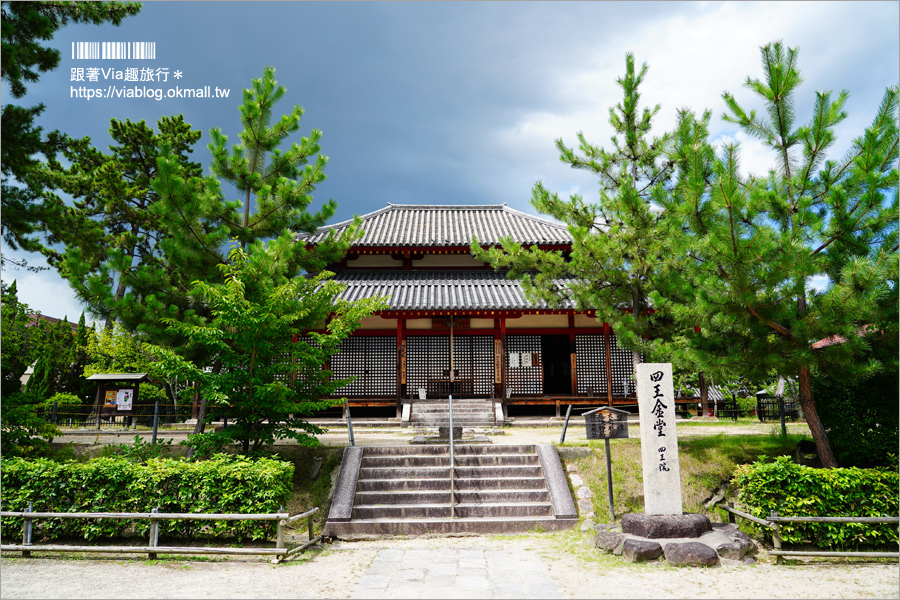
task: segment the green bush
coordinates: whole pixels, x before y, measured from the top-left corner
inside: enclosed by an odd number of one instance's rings
[[[171,451],[172,439],[158,441],[154,443],[145,442],[141,436],[135,435],[133,444],[108,445],[103,447],[98,455],[101,457],[121,457],[133,462],[141,463],[151,459],[157,459],[162,458]]]
[[[45,459],[4,458],[0,475],[3,511],[24,511],[32,501],[36,512],[149,512],[157,506],[162,513],[274,513],[287,503],[292,487],[293,465],[287,462],[219,454],[206,461],[192,462],[168,459],[149,459],[141,465],[123,457],[98,458],[85,463],[70,462],[60,463]],[[160,520],[160,536],[210,538],[233,536],[238,538],[265,539],[273,535],[276,525],[275,521],[230,521]],[[149,521],[62,519],[39,519],[34,522],[35,532],[50,538],[73,536],[93,540],[103,537],[123,536],[131,532],[144,536],[149,531]],[[12,538],[21,535],[22,518],[3,518],[2,536]]]
[[[821,516],[897,516],[900,509],[897,490],[900,479],[897,470],[848,468],[836,469],[817,469],[796,464],[789,457],[783,456],[770,463],[758,462],[737,467],[733,481],[739,490],[738,498],[748,513],[763,519],[773,511],[782,516],[810,517]],[[784,542],[794,544],[811,543],[821,547],[843,547],[896,545],[898,541],[897,524],[781,523],[781,534]],[[753,524],[753,528],[759,533],[769,533],[767,528]]]

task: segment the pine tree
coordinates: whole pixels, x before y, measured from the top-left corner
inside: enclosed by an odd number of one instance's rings
[[[667,211],[681,216],[682,234],[673,238],[673,251],[690,257],[679,281],[672,281],[664,294],[655,294],[654,301],[681,322],[700,325],[691,345],[705,358],[759,380],[771,372],[798,377],[800,402],[824,466],[837,466],[810,390],[810,376],[819,366],[838,364],[847,377],[865,377],[885,367],[877,359],[861,359],[880,336],[896,336],[898,179],[897,87],[888,88],[873,122],[841,160],[825,161],[826,153],[835,141],[834,127],[846,117],[844,107],[849,93],[817,92],[813,118],[805,125],[796,125],[794,94],[801,82],[796,50],[774,43],[761,48],[764,81],[748,78],[746,85],[764,100],[768,119],[743,109],[731,93],[723,94],[729,112],[724,118],[763,142],[775,155],[775,165],[764,179],[745,178],[740,172],[738,146],[730,144],[717,154],[708,140],[709,112],[698,118],[688,110],[680,113],[673,159],[678,164],[678,187],[666,203]],[[809,278],[826,274],[831,279],[824,293],[810,288]],[[819,350],[812,345],[826,338],[837,342]]]
[[[648,69],[646,63],[637,72],[633,54],[626,54],[626,74],[617,81],[623,92],[623,100],[609,110],[610,122],[615,132],[610,151],[589,143],[582,132],[578,133],[578,152],[558,138],[556,145],[563,163],[596,175],[601,185],[597,203],[586,202],[579,194],[566,200],[549,191],[539,181],[533,189],[532,204],[537,210],[566,224],[573,238],[571,254],[522,247],[512,239],[502,240],[502,248],[483,249],[473,240],[472,252],[498,269],[509,269],[509,277],[520,279],[529,298],[557,306],[564,300],[572,301],[579,309],[595,309],[598,321],[610,323],[624,346],[632,348],[635,365],[641,361],[641,351],[651,350],[646,336],[656,335],[662,323],[650,317],[649,293],[655,289],[657,276],[675,259],[666,248],[667,227],[666,216],[659,208],[658,200],[670,186],[671,165],[666,159],[665,150],[669,140],[668,133],[658,137],[650,137],[652,121],[661,106],[641,109],[639,88]]]
[[[169,147],[163,146],[153,187],[161,199],[151,207],[165,231],[178,233],[163,237],[158,244],[165,257],[166,269],[140,275],[133,288],[147,291],[137,302],[138,294],[126,294],[116,311],[124,326],[141,329],[149,341],[170,347],[182,356],[219,373],[223,362],[181,335],[187,330],[170,329],[171,318],[191,326],[202,326],[210,317],[209,306],[192,282],[200,281],[211,285],[224,283],[221,266],[228,263],[229,248],[237,244],[251,256],[265,251],[264,239],[279,246],[278,260],[284,263],[264,274],[267,280],[259,285],[280,286],[309,272],[318,272],[341,258],[358,232],[358,223],[339,237],[333,236],[311,250],[294,241],[297,234],[314,232],[334,215],[336,202],[326,201],[318,211],[309,211],[315,186],[323,180],[327,158],[319,153],[321,133],[318,129],[283,151],[280,147],[298,129],[303,110],[299,105],[273,123],[274,106],[287,91],[275,81],[275,68],[268,67],[244,94],[240,111],[243,130],[239,135],[240,143],[228,150],[227,139],[218,129],[211,130],[212,176],[194,177]],[[235,186],[241,197],[227,200],[221,182]],[[196,432],[202,432],[207,408],[204,395]]]
[[[49,184],[40,176],[40,154],[51,160],[72,141],[65,134],[55,131],[44,136],[42,128],[34,124],[45,108],[42,104],[29,108],[7,103],[3,108],[0,147],[3,180],[0,195],[2,206],[2,239],[8,248],[38,251],[42,246],[38,236],[43,225],[55,221],[62,207],[61,203],[44,197]],[[41,44],[52,39],[56,31],[69,23],[101,24],[108,21],[117,26],[125,17],[139,13],[140,4],[127,2],[4,2],[0,6],[2,13],[2,51],[0,55],[2,78],[8,85],[13,98],[21,98],[27,93],[27,84],[36,82],[41,74],[57,68],[61,51]],[[3,254],[2,261],[27,266],[24,261],[14,261]]]
[[[55,267],[93,314],[104,317],[106,330],[111,328],[127,291],[142,293],[137,281],[148,272],[166,268],[159,242],[164,236],[176,233],[164,230],[151,207],[159,198],[150,185],[157,172],[158,148],[164,144],[189,176],[199,176],[202,172],[200,164],[187,160],[202,132],[194,130],[179,116],[159,118],[156,132],[143,121],[135,123],[112,118],[109,132],[113,142],[106,154],[92,147],[88,138],[72,143],[63,153],[68,166],[51,159],[46,170],[48,181],[75,199],[74,205],[64,210],[60,218],[49,225],[51,242],[64,244],[64,250],[43,249],[49,263]]]

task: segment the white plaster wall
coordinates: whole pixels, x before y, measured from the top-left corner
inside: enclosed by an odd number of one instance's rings
[[[417,329],[415,330],[432,329],[432,318],[420,318],[418,319],[407,319],[405,325],[406,329]]]
[[[516,319],[507,319],[506,324],[506,329],[537,328],[568,328],[568,316],[564,314],[561,315],[525,315]]]
[[[376,330],[392,329],[396,330],[397,326],[397,319],[386,319],[379,316],[372,316],[361,319],[360,325],[360,329],[367,330],[378,329]]]
[[[575,327],[602,327],[603,323],[598,321],[596,318],[589,316],[581,314],[576,314],[574,318],[574,323]]]
[[[402,268],[402,261],[395,259],[390,255],[362,255],[355,259],[349,260],[347,262],[348,267],[379,267]]]
[[[468,268],[477,267],[482,267],[484,263],[477,260],[469,254],[444,254],[440,255],[428,254],[422,257],[422,259],[413,261],[413,268],[418,269],[423,269],[435,267],[464,267]]]

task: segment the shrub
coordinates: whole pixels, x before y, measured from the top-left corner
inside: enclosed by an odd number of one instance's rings
[[[834,469],[816,469],[796,464],[788,456],[783,456],[770,463],[758,462],[737,467],[733,481],[739,490],[738,498],[749,513],[764,519],[773,510],[781,516],[897,516],[899,507],[897,489],[900,481],[897,470],[848,468]],[[880,546],[898,543],[898,530],[896,524],[781,523],[781,533],[784,543],[811,543],[824,547],[841,547],[865,545]],[[753,528],[759,533],[768,532],[767,528],[753,524]]]
[[[292,487],[293,464],[267,459],[255,459],[219,454],[207,461],[195,462],[151,458],[141,465],[122,457],[99,458],[85,463],[68,462],[60,463],[45,459],[28,460],[4,457],[0,478],[3,511],[24,511],[32,501],[36,512],[150,512],[154,507],[165,513],[273,513],[287,503]],[[160,535],[208,538],[223,536],[258,539],[271,537],[275,529],[275,521],[224,521],[160,521]],[[36,531],[48,537],[75,536],[91,540],[103,537],[122,536],[132,530],[139,535],[148,535],[149,521],[62,519],[41,519],[34,522]],[[22,518],[3,518],[1,535],[15,537],[21,534]]]

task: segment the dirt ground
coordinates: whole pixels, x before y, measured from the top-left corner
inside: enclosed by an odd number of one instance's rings
[[[231,558],[149,561],[139,558],[124,560],[120,558],[79,559],[37,554],[32,559],[12,558],[8,552],[0,561],[0,598],[350,598],[357,591],[357,585],[379,551],[385,548],[409,548],[476,547],[507,550],[513,560],[538,559],[546,568],[564,598],[898,598],[898,564],[870,563],[824,563],[778,566],[761,561],[758,565],[679,569],[660,564],[631,565],[588,549],[588,535],[577,541],[578,534],[570,533],[567,537],[556,534],[535,534],[507,537],[423,538],[334,543],[299,560],[275,566],[260,558]]]

